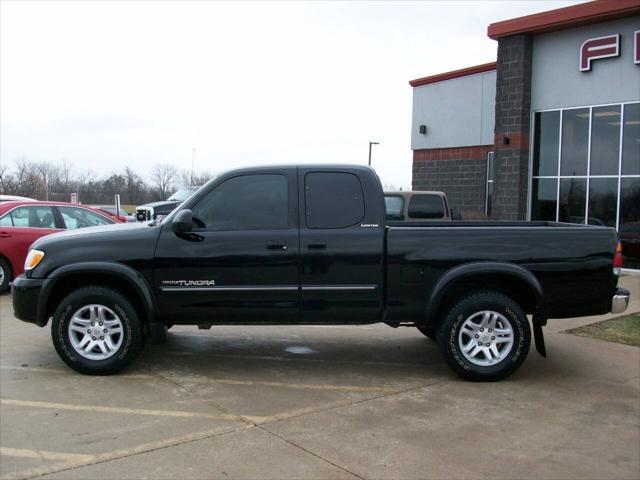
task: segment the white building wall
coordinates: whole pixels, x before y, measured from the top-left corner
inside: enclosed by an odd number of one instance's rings
[[[584,106],[632,101],[640,100],[640,65],[634,63],[634,30],[640,30],[640,16],[629,18],[544,34],[536,35],[533,40],[532,73],[532,110],[556,109],[562,107]],[[581,72],[579,68],[580,48],[585,39],[620,34],[620,55],[617,57],[592,60],[590,71]]]
[[[413,104],[411,146],[412,150],[482,145],[493,144],[495,116],[496,70],[425,85],[413,88]],[[419,133],[419,125],[427,125],[427,135]]]

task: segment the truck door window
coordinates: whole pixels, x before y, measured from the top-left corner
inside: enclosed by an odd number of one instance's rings
[[[345,228],[357,224],[364,218],[365,210],[362,186],[358,177],[350,173],[330,172],[316,172],[305,175],[305,186],[306,226],[311,229],[328,229]]]
[[[261,174],[257,175],[246,175],[229,178],[217,186],[193,207],[193,216],[200,229],[206,230],[217,229],[227,230],[246,229],[272,229],[288,227],[288,188],[286,176],[278,174]]]
[[[415,195],[411,198],[408,209],[408,214],[409,218],[439,219],[444,217],[445,215],[444,207],[442,199],[439,195],[426,195]]]

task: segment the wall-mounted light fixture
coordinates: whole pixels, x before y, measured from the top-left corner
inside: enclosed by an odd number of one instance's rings
[[[505,145],[509,145],[510,141],[511,140],[507,137],[505,135],[502,139],[502,144]]]
[[[427,130],[427,129],[426,125],[420,125],[419,128],[419,133],[422,134],[426,134]]]

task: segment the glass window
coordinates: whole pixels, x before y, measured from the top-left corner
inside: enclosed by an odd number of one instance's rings
[[[13,222],[13,226],[18,227],[41,228],[56,228],[53,212],[51,207],[47,206],[23,206],[15,209],[10,212],[11,217]]]
[[[557,179],[545,179],[533,179],[532,186],[532,211],[531,216],[532,220],[538,220],[555,221],[557,204],[556,200],[557,194]]]
[[[441,196],[430,194],[419,194],[411,196],[408,209],[408,216],[411,218],[438,219],[443,218],[445,214],[443,201]]]
[[[364,217],[365,211],[362,188],[358,177],[349,173],[327,172],[308,173],[305,177],[306,221],[308,228],[345,228],[359,223]]]
[[[289,225],[288,204],[288,188],[287,179],[284,175],[276,174],[258,174],[233,177],[216,186],[214,190],[209,193],[192,209],[195,223],[201,229],[223,229],[227,230],[246,229],[268,229],[285,228]]]
[[[559,214],[559,221],[573,223],[585,223],[586,193],[586,179],[560,179]]]
[[[548,112],[540,112],[535,114],[533,172],[533,176],[557,176],[558,172],[558,163],[560,128],[560,111],[552,111]]]
[[[493,192],[494,174],[494,152],[488,152],[487,157],[487,174],[486,197],[486,202],[485,211],[486,215],[491,215],[492,201]]]
[[[615,178],[591,178],[589,184],[589,224],[594,225],[616,227],[617,196],[618,178]]]
[[[6,213],[3,217],[0,218],[0,226],[9,227],[13,226],[12,218],[10,213]]]
[[[622,250],[624,262],[624,266],[628,268],[640,268],[640,178],[623,178],[621,181],[620,216],[619,235],[622,246]]]
[[[622,155],[622,175],[640,175],[640,103],[635,104],[628,104],[624,106],[623,150]]]
[[[590,175],[618,175],[620,133],[621,109],[620,104],[615,106],[593,107],[592,112],[591,142]]]
[[[404,198],[399,195],[389,195],[385,196],[386,216],[386,220],[404,220],[404,216],[403,212],[404,208]]]
[[[589,124],[589,108],[563,110],[562,123],[562,145],[561,168],[561,175],[566,176],[587,175],[588,146]]]
[[[64,221],[66,228],[71,230],[76,229],[115,223],[89,210],[78,207],[72,207],[60,206],[58,207]]]

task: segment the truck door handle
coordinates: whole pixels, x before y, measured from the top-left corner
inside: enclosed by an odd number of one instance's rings
[[[288,248],[286,244],[282,242],[269,242],[267,245],[267,249],[270,250],[279,250],[286,251]]]
[[[1,233],[0,231],[0,238],[8,238],[12,236],[7,232],[2,231]]]
[[[326,249],[327,246],[325,242],[316,242],[312,243],[309,243],[307,247],[311,250],[317,250]]]

